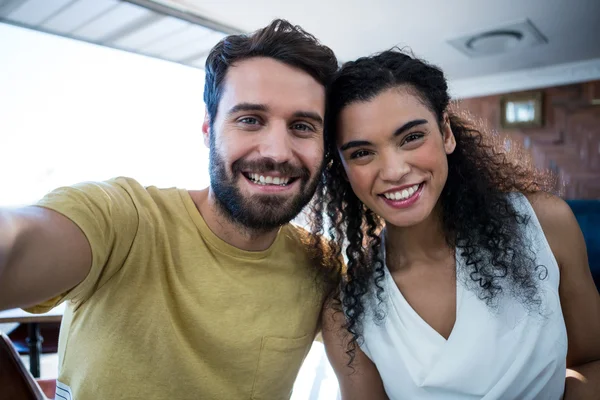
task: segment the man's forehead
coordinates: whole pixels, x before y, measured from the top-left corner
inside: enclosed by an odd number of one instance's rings
[[[237,63],[230,67],[223,83],[223,90],[221,100],[221,105],[229,108],[238,103],[264,104],[270,108],[293,107],[301,109],[311,108],[315,112],[323,113],[325,102],[325,88],[307,73],[299,69],[273,59],[261,57],[244,60]]]
[[[234,62],[227,71],[226,78],[247,80],[251,82],[255,80],[250,78],[257,78],[259,79],[267,77],[274,79],[278,79],[283,78],[287,79],[312,80],[316,85],[322,86],[307,72],[299,68],[273,58],[267,57],[253,57]]]

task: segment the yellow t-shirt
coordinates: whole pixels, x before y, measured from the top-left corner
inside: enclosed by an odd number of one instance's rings
[[[301,244],[305,231],[290,224],[281,228],[274,243],[266,251],[252,252],[240,250],[219,239],[207,226],[186,190],[145,188],[132,179],[118,178],[106,182],[86,183],[54,190],[38,203],[67,216],[81,228],[91,244],[93,259],[91,271],[82,283],[66,293],[28,310],[41,313],[65,300],[70,301],[61,328],[59,348],[59,392],[65,394],[70,391],[74,400],[121,399],[235,399],[288,399],[298,371],[315,337],[324,294],[315,281],[306,248]]]

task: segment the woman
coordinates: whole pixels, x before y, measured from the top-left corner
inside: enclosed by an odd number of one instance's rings
[[[492,135],[482,132],[450,110],[448,90],[443,73],[437,68],[401,52],[393,50],[345,64],[329,89],[324,186],[318,193],[326,206],[327,222],[315,216],[317,226],[328,225],[337,244],[345,249],[347,273],[338,298],[324,313],[323,332],[327,353],[339,379],[343,399],[556,399],[587,398],[584,393],[600,393],[600,299],[590,274],[583,236],[567,203],[548,192],[551,181],[514,157],[519,154],[497,150]]]

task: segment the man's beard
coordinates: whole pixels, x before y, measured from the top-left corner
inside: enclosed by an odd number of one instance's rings
[[[263,232],[275,229],[293,220],[309,202],[313,196],[319,180],[320,168],[316,171],[315,176],[311,179],[310,171],[306,168],[293,166],[287,162],[278,164],[269,159],[251,161],[237,160],[232,165],[232,176],[229,175],[224,161],[218,152],[211,136],[210,144],[209,167],[211,186],[220,209],[227,218],[233,222],[253,231]],[[283,195],[260,195],[244,196],[236,183],[243,170],[265,175],[276,171],[285,176],[296,176],[300,186],[297,196],[290,198]]]

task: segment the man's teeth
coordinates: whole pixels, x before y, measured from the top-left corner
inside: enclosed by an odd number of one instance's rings
[[[249,174],[250,179],[255,183],[262,185],[273,185],[286,186],[291,178],[287,177],[283,177],[275,176],[277,177],[267,176],[257,174],[251,173],[253,174]]]
[[[410,187],[400,191],[394,192],[390,192],[384,193],[384,195],[387,199],[392,200],[404,200],[410,197],[418,190],[419,186],[419,184],[417,184]]]

